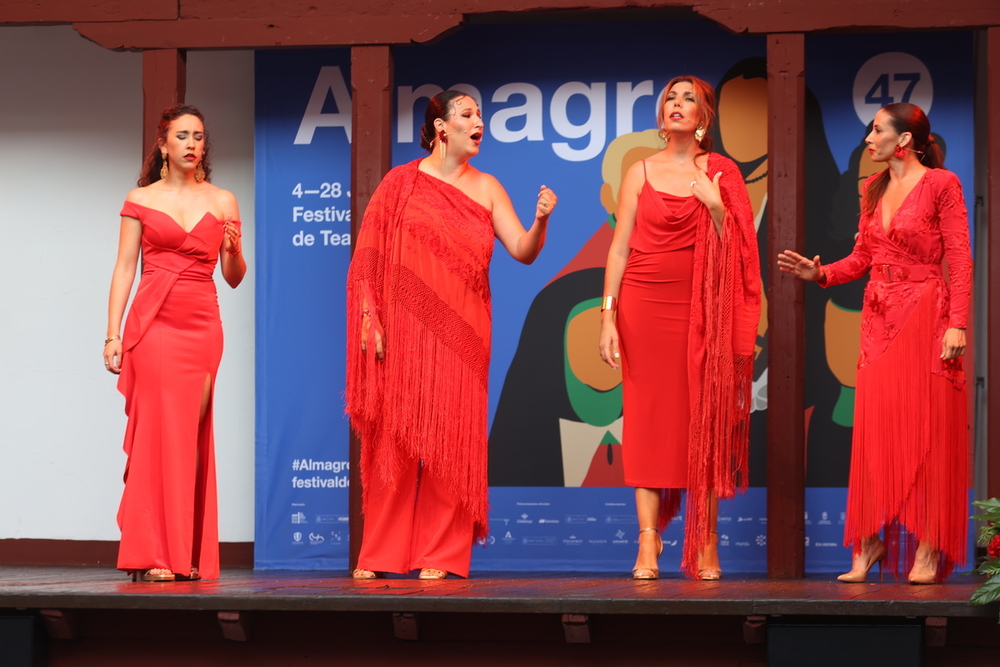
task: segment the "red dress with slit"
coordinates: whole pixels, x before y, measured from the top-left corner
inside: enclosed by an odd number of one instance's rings
[[[713,490],[719,498],[729,498],[746,486],[750,396],[754,352],[760,309],[760,272],[753,216],[742,175],[733,161],[714,153],[708,155],[707,172],[711,177],[721,172],[720,191],[726,212],[720,237],[706,207],[694,197],[679,197],[657,191],[645,180],[638,196],[635,225],[629,243],[630,253],[620,287],[617,317],[623,372],[623,460],[626,485],[665,490],[661,498],[659,527],[663,527],[680,509],[680,488],[688,491],[682,571],[693,577],[697,571],[697,554],[708,541],[708,490]]]
[[[141,224],[142,276],[128,313],[122,337],[123,352],[118,387],[125,398],[125,410],[128,417],[124,446],[127,457],[125,485],[117,520],[122,532],[117,567],[125,571],[164,568],[185,577],[195,567],[203,579],[216,579],[219,575],[217,500],[211,398],[206,418],[198,419],[207,377],[212,391],[223,348],[223,335],[213,274],[224,235],[222,223],[208,212],[189,233],[164,212],[126,201],[120,215],[138,219]]]
[[[971,295],[971,264],[968,222],[960,182],[952,172],[931,168],[921,178],[893,216],[887,232],[883,229],[881,201],[869,218],[862,215],[858,237],[852,255],[824,267],[826,286],[840,284],[870,274],[863,305],[851,465],[844,542],[859,552],[862,539],[884,530],[888,551],[886,567],[893,573],[909,570],[917,541],[927,542],[940,550],[939,581],[966,559],[968,500],[968,435],[966,391],[962,357],[941,361],[942,337],[948,328],[965,328]],[[941,263],[947,259],[947,282]]]

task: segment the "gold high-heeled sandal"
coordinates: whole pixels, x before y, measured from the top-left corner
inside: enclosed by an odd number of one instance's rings
[[[158,583],[174,582],[176,578],[175,574],[166,568],[152,568],[145,570],[131,570],[132,580],[134,582],[140,581],[145,582],[160,582]]]
[[[385,574],[361,568],[356,568],[351,575],[353,579],[363,580],[383,578]]]
[[[697,579],[705,581],[717,581],[721,580],[722,572],[720,567],[700,567],[697,574]],[[706,546],[699,555],[699,563],[701,562],[705,549],[707,549],[709,545]],[[709,531],[709,535],[716,535],[715,539],[717,545],[717,531]],[[716,554],[716,560],[718,559],[717,552]]]
[[[853,558],[851,571],[838,576],[838,580],[845,583],[864,583],[868,572],[877,562],[879,565],[879,579],[881,583],[883,577],[882,564],[887,552],[885,545],[878,537],[874,537],[862,542],[862,552]]]
[[[649,568],[647,567],[635,567],[632,571],[632,578],[635,580],[654,580],[658,579],[659,573],[658,567]],[[662,554],[663,548],[662,538],[655,527],[639,529],[640,538],[643,532],[654,532],[658,542],[657,559]]]
[[[422,568],[418,576],[418,579],[423,580],[442,580],[446,578],[448,572],[433,568]]]

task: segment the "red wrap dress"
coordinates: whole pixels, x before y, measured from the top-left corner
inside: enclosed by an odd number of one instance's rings
[[[211,402],[205,420],[198,420],[207,377],[213,386],[223,350],[223,335],[213,274],[224,235],[223,224],[208,212],[189,233],[164,212],[126,201],[120,215],[138,219],[142,225],[140,282],[129,310],[122,337],[123,352],[118,387],[125,398],[125,410],[128,417],[124,446],[128,458],[125,473],[125,485],[117,520],[122,532],[117,567],[123,570],[167,569],[185,577],[196,567],[203,579],[214,579],[219,577],[218,523],[213,428]]]
[[[941,580],[966,559],[968,503],[968,446],[967,401],[962,357],[941,361],[942,337],[948,328],[966,328],[970,300],[972,267],[966,209],[958,177],[943,169],[930,169],[923,175],[892,218],[887,232],[883,227],[881,201],[871,216],[862,216],[855,248],[848,257],[825,266],[825,286],[840,284],[870,274],[863,305],[852,452],[844,542],[859,551],[862,540],[886,528],[887,566],[891,572],[907,571],[911,566],[916,541],[926,541],[941,551],[937,574]],[[947,281],[941,265],[947,259]]]

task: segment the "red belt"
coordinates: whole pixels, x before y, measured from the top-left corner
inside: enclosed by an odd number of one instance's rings
[[[942,271],[940,265],[906,265],[884,264],[874,264],[870,275],[874,279],[886,282],[923,282],[929,277],[942,278]]]

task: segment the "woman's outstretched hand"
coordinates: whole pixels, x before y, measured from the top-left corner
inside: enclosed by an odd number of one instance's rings
[[[817,255],[811,260],[791,250],[786,250],[778,255],[778,268],[783,272],[791,274],[801,279],[811,281],[818,281],[824,279],[824,274],[820,260],[820,256]]]

